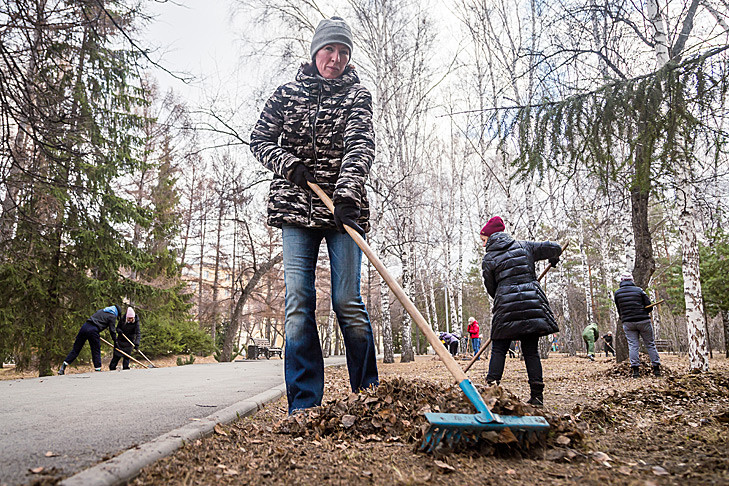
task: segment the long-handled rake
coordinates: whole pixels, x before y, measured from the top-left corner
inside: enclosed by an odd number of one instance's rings
[[[508,428],[516,430],[543,430],[549,428],[549,424],[545,418],[540,416],[509,416],[492,413],[474,386],[460,367],[441,342],[399,284],[389,273],[385,267],[360,234],[352,228],[345,225],[346,230],[372,263],[419,328],[467,397],[477,410],[477,414],[426,413],[425,416],[431,425],[424,436],[420,449],[431,452],[444,440],[451,447],[464,437],[463,433],[503,429]],[[316,184],[309,182],[309,186],[322,200],[330,211],[334,211],[333,203],[327,194]]]
[[[107,341],[103,338],[100,338],[100,340],[114,349],[123,355],[132,360],[136,363],[143,367],[150,368],[150,366],[142,363],[138,360],[133,357],[120,349],[116,347],[111,343]]]
[[[149,363],[149,367],[153,368],[157,368],[156,367],[146,356],[140,349],[137,349],[137,350]],[[134,344],[125,334],[121,333],[120,334],[134,347]]]

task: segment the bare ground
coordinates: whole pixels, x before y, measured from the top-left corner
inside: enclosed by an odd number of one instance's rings
[[[543,362],[546,382],[544,413],[552,425],[549,435],[534,439],[490,432],[477,437],[478,441],[455,450],[443,449],[432,455],[415,451],[422,437],[424,410],[467,411],[469,406],[437,357],[419,357],[415,363],[380,365],[381,387],[358,395],[349,392],[346,368],[327,369],[324,406],[292,418],[287,418],[285,398],[229,426],[217,427],[214,435],[186,445],[174,454],[144,469],[133,485],[283,484],[320,485],[355,484],[508,484],[512,486],[542,484],[686,485],[729,484],[729,362],[723,358],[712,359],[710,374],[687,375],[687,358],[663,354],[664,376],[630,379],[628,364],[618,365],[604,357],[593,363],[583,358],[553,355]],[[534,414],[540,412],[519,402],[529,397],[523,361],[509,359],[502,387],[484,388],[486,362],[480,361],[469,374],[486,400],[500,413]]]

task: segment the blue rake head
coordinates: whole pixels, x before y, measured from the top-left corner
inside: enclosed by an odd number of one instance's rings
[[[450,447],[463,440],[472,441],[469,432],[477,433],[481,431],[497,430],[508,428],[514,431],[537,431],[549,429],[549,424],[545,418],[540,416],[514,416],[494,414],[490,411],[480,395],[471,382],[467,379],[462,381],[459,385],[469,400],[476,408],[478,413],[472,414],[426,413],[425,415],[431,425],[424,435],[423,442],[420,447],[421,451],[432,452],[443,442]]]

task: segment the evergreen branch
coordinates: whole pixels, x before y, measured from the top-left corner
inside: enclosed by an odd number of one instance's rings
[[[539,108],[552,107],[560,105],[565,105],[594,97],[595,95],[625,86],[654,78],[658,72],[665,71],[678,71],[690,65],[701,63],[710,58],[729,50],[729,45],[725,45],[710,50],[702,54],[694,56],[685,60],[680,63],[671,62],[659,70],[642,75],[620,81],[615,81],[599,87],[592,90],[570,96],[561,100],[547,101],[506,106],[499,106],[473,110],[466,110],[451,112],[436,116],[436,118],[458,115],[486,112],[496,112],[519,111],[535,108]]]

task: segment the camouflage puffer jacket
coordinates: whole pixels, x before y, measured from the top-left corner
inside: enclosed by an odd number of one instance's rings
[[[279,87],[267,102],[251,135],[250,148],[255,157],[266,167],[275,173],[270,188],[268,206],[268,224],[277,227],[287,224],[313,228],[335,228],[333,215],[312,191],[301,189],[290,181],[295,163],[302,162],[314,176],[318,184],[333,200],[335,205],[345,202],[353,202],[361,210],[357,222],[365,231],[369,231],[369,206],[366,194],[365,185],[375,152],[371,94],[360,82],[354,69],[350,65],[339,78],[331,80],[320,77],[309,64],[300,68],[295,81]]]

